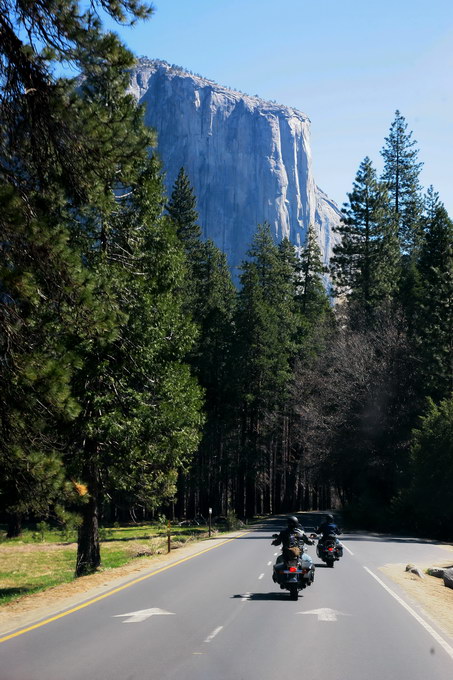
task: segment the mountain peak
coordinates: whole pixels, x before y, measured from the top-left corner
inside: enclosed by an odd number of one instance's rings
[[[264,99],[257,94],[251,95],[234,88],[223,86],[213,80],[184,68],[184,67],[174,64],[170,64],[164,60],[150,58],[142,56],[138,60],[137,67],[133,70],[142,69],[145,71],[155,72],[160,71],[165,73],[168,78],[178,77],[191,79],[200,87],[211,87],[212,89],[235,98],[246,100],[253,106],[259,106],[271,110],[287,111],[289,115],[293,115],[298,117],[303,120],[309,120],[308,116],[304,113],[293,107],[277,103],[277,101]]]
[[[329,260],[336,237],[333,229],[340,221],[340,210],[316,186],[312,172],[310,138],[310,122],[307,116],[295,109],[224,87],[206,78],[160,60],[142,58],[131,72],[131,91],[146,108],[145,122],[157,131],[158,152],[163,164],[167,189],[169,195],[180,168],[184,167],[195,190],[200,225],[206,238],[210,238],[226,253],[230,266],[236,273],[249,248],[258,223],[268,222],[277,242],[286,237],[299,248],[305,244],[308,225],[315,225],[325,262]]]

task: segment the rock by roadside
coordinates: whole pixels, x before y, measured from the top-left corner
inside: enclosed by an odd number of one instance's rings
[[[380,568],[383,573],[402,588],[431,619],[448,635],[453,637],[453,590],[445,587],[442,579],[427,573],[425,578],[421,579],[417,574],[405,570],[405,564],[389,564]],[[424,571],[428,569],[428,565],[419,565],[419,570]],[[445,565],[437,565],[433,568],[445,570]]]
[[[453,589],[453,567],[449,567],[444,570],[443,577],[443,581],[445,586],[451,589]]]

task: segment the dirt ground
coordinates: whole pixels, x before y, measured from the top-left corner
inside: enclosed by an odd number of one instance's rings
[[[0,636],[10,631],[23,627],[100,595],[128,581],[208,548],[210,543],[205,541],[180,548],[169,555],[160,555],[136,560],[123,567],[97,573],[67,584],[63,584],[9,603],[0,608]],[[406,564],[391,564],[381,567],[381,571],[405,591],[412,605],[416,605],[419,611],[430,619],[449,636],[453,636],[453,590],[445,587],[442,579],[426,575],[422,578],[405,571]],[[444,546],[448,553],[444,562],[433,564],[416,564],[422,571],[430,566],[449,566],[453,564],[453,546]],[[224,535],[222,541],[229,537]]]
[[[453,590],[444,586],[443,579],[430,576],[423,572],[429,567],[445,567],[453,565],[453,546],[442,546],[450,553],[444,561],[433,564],[415,564],[424,574],[424,579],[405,570],[407,564],[389,564],[380,568],[383,573],[401,587],[413,602],[417,604],[419,612],[431,619],[441,629],[448,635],[453,637]]]

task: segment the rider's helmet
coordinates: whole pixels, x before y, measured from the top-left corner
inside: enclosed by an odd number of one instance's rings
[[[291,528],[295,528],[299,526],[299,522],[297,517],[295,516],[289,516],[287,519],[288,527]]]
[[[334,518],[332,514],[326,514],[325,516],[325,520],[328,522],[333,522],[334,520]]]

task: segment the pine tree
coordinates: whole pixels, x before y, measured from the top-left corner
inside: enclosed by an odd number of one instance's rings
[[[384,167],[382,178],[386,185],[389,193],[390,202],[400,241],[403,252],[410,253],[417,248],[420,235],[420,220],[422,209],[421,192],[419,177],[422,165],[418,160],[417,142],[412,139],[412,132],[407,133],[407,123],[401,113],[397,110],[387,138],[384,139],[386,143],[381,152],[384,159]]]
[[[398,281],[399,267],[399,249],[393,221],[387,209],[387,194],[384,188],[376,179],[376,173],[369,158],[367,156],[360,166],[353,187],[353,191],[348,195],[349,201],[343,208],[343,219],[338,231],[342,237],[341,243],[334,247],[334,256],[331,262],[332,272],[338,295],[345,294],[352,300],[370,310],[378,303],[386,299],[390,299],[395,292]]]
[[[188,357],[194,373],[204,391],[204,407],[206,419],[201,442],[188,478],[183,480],[186,491],[186,502],[180,505],[193,515],[205,513],[208,506],[213,507],[216,514],[225,514],[229,509],[228,475],[231,464],[229,453],[228,440],[232,425],[232,362],[233,318],[236,300],[236,293],[227,264],[225,256],[211,240],[199,244],[198,255],[192,267],[192,273],[195,284],[191,312],[198,329],[198,336]]]
[[[295,286],[294,253],[287,253],[288,243],[279,248],[274,244],[268,225],[259,225],[249,252],[250,260],[244,262],[235,323],[236,333],[235,366],[237,386],[238,417],[240,424],[238,499],[238,512],[249,516],[264,507],[270,508],[270,495],[272,488],[273,453],[275,449],[275,437],[279,438],[279,419],[275,420],[275,413],[282,408],[287,397],[296,347],[298,320],[295,301]],[[241,502],[245,496],[245,508]]]
[[[418,529],[431,535],[451,541],[453,536],[451,528],[451,518],[453,510],[453,398],[451,395],[437,403],[429,399],[419,427],[413,433],[411,450],[412,458],[412,483],[405,500],[409,502],[411,514]]]
[[[201,233],[201,229],[197,223],[198,219],[198,214],[196,208],[196,199],[189,178],[182,166],[175,181],[170,199],[167,205],[167,211],[176,226],[177,233],[184,245],[186,251],[190,257],[194,249],[196,250],[200,241]]]
[[[330,317],[331,308],[326,288],[325,276],[329,271],[322,261],[321,250],[316,235],[315,228],[313,225],[309,225],[306,238],[306,242],[301,252],[300,259],[300,280],[298,288],[298,300],[303,314],[307,322],[311,324],[321,324],[326,317]]]
[[[147,146],[152,138],[132,97],[125,92],[133,59],[114,34],[104,34],[94,8],[84,13],[77,2],[17,4],[6,2],[0,21],[2,36],[0,75],[5,86],[0,105],[0,117],[6,133],[1,140],[2,204],[10,208],[3,215],[1,244],[7,253],[7,266],[2,270],[1,323],[8,336],[3,349],[9,362],[4,383],[7,397],[16,391],[24,410],[18,419],[14,402],[1,401],[2,425],[9,436],[0,453],[11,463],[4,478],[7,485],[15,467],[29,468],[32,461],[40,475],[35,491],[39,501],[23,501],[27,509],[37,509],[36,502],[50,504],[60,491],[56,470],[86,486],[87,492],[80,499],[83,522],[80,530],[76,574],[93,571],[100,563],[98,526],[100,502],[104,493],[124,492],[133,501],[151,507],[172,495],[178,468],[186,465],[198,441],[202,421],[200,393],[184,360],[196,332],[182,307],[181,292],[185,269],[183,253],[171,225],[160,217],[165,203],[155,161],[147,161]],[[134,19],[150,13],[145,6],[133,0],[98,2],[120,22],[130,13]],[[51,77],[55,60],[71,62],[83,71],[79,84]],[[16,25],[31,41],[25,48],[14,32]],[[52,466],[56,484],[43,484]],[[21,220],[17,237],[10,239],[17,219]],[[44,51],[38,56],[35,45],[44,45]]]
[[[76,344],[87,342],[92,334],[110,333],[112,321],[100,301],[93,296],[94,279],[81,265],[80,256],[69,247],[68,225],[71,221],[68,215],[55,213],[55,207],[42,195],[29,194],[26,198],[5,182],[0,190],[0,328],[2,367],[0,374],[0,416],[2,431],[0,457],[3,474],[0,483],[5,510],[16,527],[10,534],[19,529],[20,519],[32,512],[45,517],[60,494],[64,494],[64,476],[61,457],[65,442],[60,429],[63,422],[75,417],[79,410],[71,390],[71,380],[79,362]]]
[[[453,224],[434,190],[430,186],[425,201],[425,214],[423,220],[424,233],[421,245],[418,266],[420,285],[417,310],[415,314],[415,332],[418,358],[421,360],[425,394],[437,400],[447,398],[453,391]]]
[[[116,64],[127,79],[126,69],[132,66],[133,58],[113,33],[103,33],[96,7],[102,7],[112,18],[121,23],[151,16],[151,7],[134,0],[96,0],[85,10],[80,2],[67,0],[56,3],[47,0],[37,3],[4,1],[0,18],[0,81],[2,85],[0,99],[0,120],[3,132],[0,142],[0,173],[27,192],[31,186],[40,189],[56,184],[75,200],[86,200],[97,186],[97,166],[111,155],[104,144],[101,149],[97,137],[101,129],[96,120],[103,117],[99,108],[95,115],[85,116],[86,107],[73,81],[53,76],[55,65],[59,63],[76,68],[80,73],[101,76],[107,74],[105,64]],[[95,124],[95,135],[91,134],[87,125],[90,121]],[[134,147],[128,151],[133,158]],[[104,135],[110,134],[104,125]],[[117,137],[115,147],[121,146]]]
[[[169,220],[160,216],[163,206],[163,189],[156,160],[151,159],[135,182],[130,185],[127,199],[118,199],[117,209],[110,222],[105,247],[100,244],[97,260],[92,255],[92,266],[97,268],[101,285],[99,292],[118,309],[120,323],[116,334],[107,340],[100,338],[88,345],[75,380],[75,393],[82,409],[72,428],[71,467],[87,485],[90,494],[83,508],[83,523],[80,530],[77,563],[77,575],[93,571],[100,563],[99,542],[97,532],[100,502],[104,494],[124,493],[131,503],[151,509],[173,498],[178,471],[186,467],[199,441],[199,432],[202,424],[200,392],[185,360],[195,338],[195,329],[184,310],[183,282],[186,272],[182,248]]]

